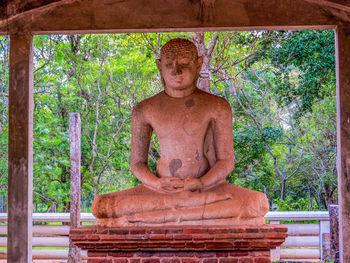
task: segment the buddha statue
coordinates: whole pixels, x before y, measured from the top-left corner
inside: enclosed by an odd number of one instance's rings
[[[131,171],[143,183],[133,188],[117,192],[95,196],[91,211],[96,217],[97,225],[109,227],[185,225],[261,225],[265,223],[264,216],[268,211],[269,205],[265,194],[233,185],[225,180],[234,167],[233,135],[231,107],[225,99],[202,91],[196,87],[202,64],[203,58],[198,56],[197,48],[191,41],[179,38],[171,40],[162,47],[160,59],[156,61],[165,90],[137,104],[133,109],[132,116]],[[148,155],[151,137],[154,131],[160,143],[161,152],[157,167],[156,174],[152,173],[148,166]]]

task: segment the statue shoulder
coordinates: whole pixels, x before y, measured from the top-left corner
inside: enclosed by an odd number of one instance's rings
[[[209,104],[210,108],[214,110],[214,112],[217,112],[218,110],[228,112],[232,112],[231,107],[229,103],[225,98],[212,94],[202,91],[200,91],[200,96],[203,98],[201,99],[207,103],[204,104]]]
[[[141,115],[145,117],[146,116],[151,112],[153,112],[155,104],[156,106],[157,104],[156,102],[163,96],[162,92],[159,93],[142,101],[138,103],[134,106],[132,111],[132,115],[137,116]]]

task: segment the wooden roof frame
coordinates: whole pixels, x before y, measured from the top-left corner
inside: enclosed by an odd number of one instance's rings
[[[9,99],[9,163],[8,262],[32,262],[31,250],[32,216],[33,128],[33,34],[109,33],[129,32],[188,31],[237,30],[263,30],[336,29],[337,112],[338,174],[340,217],[340,242],[342,263],[350,262],[350,0],[344,0],[162,0],[8,0],[6,5],[0,8],[0,35],[10,35],[10,76]]]

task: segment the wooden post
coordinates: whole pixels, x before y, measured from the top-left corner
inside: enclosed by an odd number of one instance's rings
[[[71,182],[70,208],[70,228],[76,228],[80,226],[80,204],[81,182],[80,172],[81,162],[81,140],[80,142],[81,134],[81,122],[79,113],[70,113],[69,124],[70,151],[71,169],[71,174],[70,178]],[[70,241],[69,248],[68,263],[74,263],[81,262],[81,249],[74,245]]]
[[[9,94],[9,136],[8,159],[8,262],[12,263],[19,262],[32,262],[32,190],[33,168],[33,39],[32,35],[24,34],[22,35],[11,35],[10,40],[10,71]]]
[[[330,260],[330,224],[328,220],[321,220],[319,223],[320,227],[319,234],[319,238],[320,250],[321,260],[322,262]]]
[[[336,261],[337,261],[336,256],[338,252],[339,254],[339,218],[338,205],[331,205],[329,206],[330,224],[330,233],[331,237],[330,242],[331,240],[330,248],[331,260]]]
[[[337,157],[338,179],[339,205],[339,235],[340,257],[340,261],[344,263],[350,262],[350,24],[338,24],[336,31],[336,56],[337,62],[336,66],[337,72],[337,132],[338,150]]]

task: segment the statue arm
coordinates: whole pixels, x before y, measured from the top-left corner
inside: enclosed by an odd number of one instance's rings
[[[150,143],[151,138],[153,130],[151,126],[147,121],[145,116],[144,107],[141,102],[134,107],[132,114],[132,127],[131,150],[131,169],[133,173],[142,183],[151,188],[155,189],[157,188],[158,178],[150,170],[148,166],[148,154]]]
[[[226,100],[221,100],[219,104],[219,109],[213,113],[212,127],[214,136],[214,144],[216,155],[216,162],[207,173],[200,178],[204,189],[212,187],[224,181],[228,174],[233,170],[234,166],[233,134],[232,117],[232,113],[231,108],[229,104]]]

